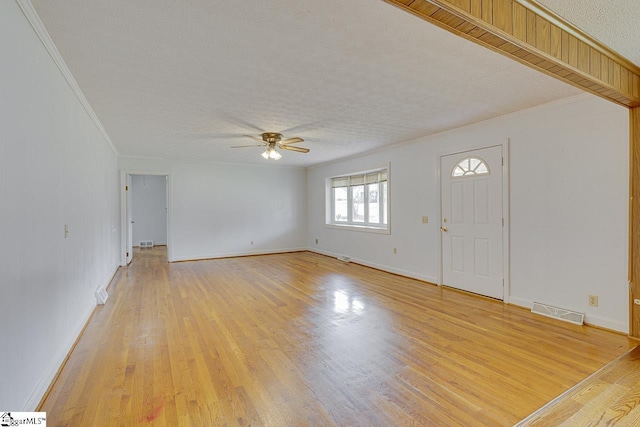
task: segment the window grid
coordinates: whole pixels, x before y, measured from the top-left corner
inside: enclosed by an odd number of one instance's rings
[[[383,229],[387,229],[388,206],[387,199],[387,168],[372,172],[332,178],[331,183],[331,215],[330,224]]]
[[[490,173],[488,166],[483,160],[478,158],[473,157],[469,157],[462,160],[455,165],[450,175],[454,178],[471,176],[480,175],[489,175]]]

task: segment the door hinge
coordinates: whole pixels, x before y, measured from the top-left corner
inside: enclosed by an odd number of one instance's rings
[[[125,186],[125,191],[128,191],[128,186]]]
[[[502,218],[502,225],[504,228],[504,218]]]
[[[504,166],[504,157],[501,158],[502,166]]]

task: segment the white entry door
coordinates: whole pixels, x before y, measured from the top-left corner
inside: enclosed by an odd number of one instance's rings
[[[443,277],[443,284],[451,287],[503,300],[504,295],[503,264],[503,173],[502,146],[496,146],[441,157],[441,222]]]

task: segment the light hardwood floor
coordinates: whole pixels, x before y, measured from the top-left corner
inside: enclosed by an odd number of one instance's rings
[[[634,346],[626,337],[594,328],[577,326],[534,315],[526,310],[307,252],[168,264],[164,248],[136,250],[131,266],[121,269],[110,288],[108,304],[98,308],[41,408],[52,426],[156,425],[161,426],[279,426],[512,425]]]
[[[635,427],[640,425],[640,347],[636,347],[603,368],[561,396],[534,413],[516,426],[520,427],[539,426],[604,426]]]

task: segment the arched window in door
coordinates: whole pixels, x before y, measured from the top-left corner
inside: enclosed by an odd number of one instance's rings
[[[451,173],[452,178],[473,176],[482,175],[489,175],[490,173],[488,166],[483,160],[475,157],[469,157],[462,160],[455,165]]]

